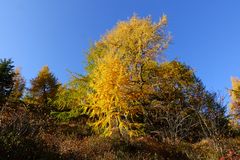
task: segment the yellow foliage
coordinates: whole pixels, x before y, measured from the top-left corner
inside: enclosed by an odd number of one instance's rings
[[[103,132],[103,134],[107,136],[112,134],[113,132],[117,132],[123,134],[121,135],[128,134],[131,136],[134,132],[135,136],[139,132],[134,129],[140,129],[141,125],[137,123],[130,123],[129,118],[135,114],[135,112],[139,112],[140,108],[138,106],[129,108],[128,101],[128,96],[126,92],[127,88],[129,85],[129,74],[126,70],[126,67],[122,63],[119,57],[110,52],[102,58],[97,61],[96,66],[92,72],[90,76],[91,82],[90,80],[89,86],[93,89],[92,93],[88,94],[88,98],[90,103],[90,117],[98,119],[92,125],[95,131],[99,132]]]
[[[165,29],[167,19],[166,16],[163,16],[158,23],[152,23],[151,18],[149,17],[141,19],[134,15],[129,21],[123,21],[119,22],[115,28],[110,31],[98,41],[90,51],[88,58],[89,63],[88,70],[91,70],[94,66],[95,60],[102,57],[111,50],[117,54],[124,59],[124,63],[131,65],[138,63],[148,62],[150,60],[156,60],[157,56],[167,47],[170,40],[170,36],[166,34]],[[133,68],[135,66],[130,66]]]
[[[60,85],[58,82],[57,78],[51,73],[48,67],[49,66],[44,66],[39,72],[37,77],[31,80],[31,88],[29,89],[29,93],[32,100],[29,100],[37,104],[44,105],[45,107],[48,106],[49,100],[53,100],[56,96],[57,91]]]
[[[141,19],[134,15],[129,21],[122,21],[118,23],[116,27],[100,39],[90,50],[88,57],[89,85],[92,91],[87,95],[89,104],[86,109],[93,121],[92,125],[95,130],[106,135],[110,135],[114,132],[120,133],[120,135],[136,136],[144,132],[142,129],[144,108],[143,103],[148,100],[149,94],[153,92],[153,87],[150,79],[151,73],[158,65],[157,59],[160,54],[167,46],[169,41],[169,37],[165,32],[165,27],[167,23],[167,19],[164,15],[158,23],[152,23],[151,18],[149,17]]]
[[[25,80],[22,76],[20,70],[20,68],[18,68],[15,70],[15,74],[13,78],[14,82],[14,85],[11,93],[10,98],[14,100],[19,100],[23,95],[23,94],[25,87]]]
[[[240,80],[237,78],[232,77],[231,79],[232,85],[232,89],[230,91],[231,99],[230,108],[230,112],[232,116],[232,122],[233,126],[238,127],[239,127],[240,115]]]

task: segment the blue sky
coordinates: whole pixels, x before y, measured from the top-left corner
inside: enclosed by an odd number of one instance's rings
[[[36,76],[42,66],[48,65],[61,82],[66,82],[70,76],[66,69],[68,69],[74,72],[84,73],[85,55],[91,43],[98,40],[106,31],[111,29],[118,21],[127,19],[135,13],[142,17],[151,15],[154,21],[157,21],[161,15],[166,14],[169,20],[168,28],[173,37],[173,41],[169,48],[165,53],[166,57],[170,60],[176,58],[189,65],[194,68],[198,77],[200,77],[208,89],[212,91],[218,91],[227,96],[227,88],[231,87],[230,76],[240,76],[240,0],[144,0],[76,0],[0,0],[0,58],[11,58],[15,61],[15,66],[21,66],[24,77],[28,80]]]

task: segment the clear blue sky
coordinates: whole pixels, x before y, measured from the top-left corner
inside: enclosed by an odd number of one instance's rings
[[[230,76],[240,76],[240,0],[136,0],[67,0],[0,0],[0,58],[11,58],[15,61],[15,65],[21,67],[24,77],[28,80],[36,76],[42,66],[48,65],[61,82],[66,82],[70,77],[67,69],[80,73],[84,73],[85,55],[91,43],[99,39],[106,31],[110,29],[120,20],[125,20],[130,17],[135,13],[142,17],[151,15],[156,22],[163,13],[167,15],[169,19],[169,30],[173,37],[173,42],[165,54],[168,59],[172,59],[176,58],[192,66],[209,90],[219,91],[224,95],[228,94],[226,88],[231,87],[230,80]]]

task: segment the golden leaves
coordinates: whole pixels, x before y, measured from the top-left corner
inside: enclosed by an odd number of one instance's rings
[[[239,127],[240,121],[240,80],[238,78],[232,77],[231,79],[232,85],[232,89],[230,91],[231,99],[230,108],[230,112],[233,118],[232,120],[232,124],[236,127]]]
[[[115,28],[110,31],[99,41],[91,48],[88,57],[88,62],[90,63],[89,70],[94,66],[96,59],[103,57],[106,54],[111,51],[115,52],[115,54],[118,54],[121,59],[124,59],[124,63],[129,64],[138,62],[142,62],[144,59],[148,59],[155,60],[169,42],[169,35],[165,31],[164,27],[167,20],[167,16],[163,16],[159,23],[153,25],[151,18],[149,17],[141,19],[134,15],[129,21],[123,21],[119,22]]]
[[[129,21],[120,21],[115,28],[110,31],[97,42],[90,50],[88,57],[89,85],[92,91],[87,95],[89,104],[87,109],[90,113],[90,116],[93,120],[92,125],[95,130],[106,135],[110,135],[117,130],[122,135],[135,136],[143,132],[142,129],[143,123],[137,120],[138,115],[142,115],[144,111],[142,103],[146,99],[149,94],[153,92],[153,88],[149,81],[149,76],[152,69],[158,66],[157,57],[162,51],[168,42],[168,36],[165,32],[164,27],[167,23],[167,17],[163,16],[159,23],[153,23],[150,17],[141,19],[134,15]]]

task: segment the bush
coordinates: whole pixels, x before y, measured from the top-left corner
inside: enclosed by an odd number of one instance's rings
[[[8,108],[2,112],[1,111],[0,139],[0,159],[16,159],[20,160],[37,159],[43,158],[48,159],[55,159],[59,157],[57,153],[51,148],[47,148],[46,144],[40,139],[38,137],[39,132],[40,128],[37,124],[38,123],[33,123],[30,119],[30,114],[27,110],[23,108],[13,109]]]

